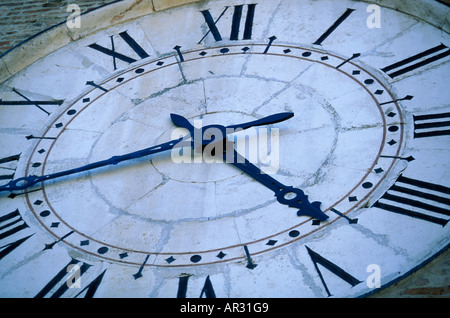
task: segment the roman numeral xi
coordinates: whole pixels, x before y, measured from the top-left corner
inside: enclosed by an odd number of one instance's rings
[[[96,43],[94,43],[87,46],[107,55],[113,57],[113,65],[115,71],[117,68],[116,60],[118,59],[130,64],[136,62],[137,59],[118,52],[116,51],[115,47],[114,36],[111,36],[111,48],[107,48]],[[124,42],[142,59],[149,57],[149,54],[125,31],[118,34]]]

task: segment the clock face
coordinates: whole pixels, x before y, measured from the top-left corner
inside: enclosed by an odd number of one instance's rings
[[[344,1],[205,1],[144,13],[136,9],[128,20],[101,30],[90,30],[89,15],[72,37],[78,39],[59,47],[6,79],[0,87],[0,129],[1,135],[0,186],[0,292],[1,296],[40,297],[353,297],[367,295],[405,275],[448,246],[448,221],[450,212],[448,94],[445,90],[449,75],[450,52],[447,32],[407,14],[362,2]],[[288,113],[295,116],[242,130],[233,126]],[[211,135],[203,128],[228,127],[227,144],[210,142]],[[101,8],[106,18],[119,8],[133,7],[133,0]],[[180,142],[198,138],[204,147],[173,147]],[[190,123],[180,128],[173,115],[177,113]],[[28,176],[42,177],[37,183],[28,185]],[[224,155],[237,151],[240,157]]]

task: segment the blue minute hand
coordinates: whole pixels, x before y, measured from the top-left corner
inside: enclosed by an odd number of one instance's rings
[[[321,211],[320,207],[321,203],[316,201],[311,203],[309,202],[308,198],[301,189],[295,188],[291,186],[286,186],[270,176],[264,173],[257,167],[250,162],[245,158],[239,154],[233,148],[234,154],[233,161],[227,161],[247,174],[274,192],[278,202],[289,206],[290,207],[298,208],[299,210],[297,213],[298,216],[303,215],[310,216],[319,220],[322,221],[329,217]],[[224,160],[228,159],[227,158],[226,154],[224,154]]]
[[[115,165],[121,162],[146,156],[171,149],[175,147],[181,147],[184,145],[183,138],[171,141],[161,144],[123,155],[114,156],[108,159],[85,165],[80,167],[46,175],[38,176],[33,175],[16,179],[0,187],[0,191],[8,191],[23,190],[33,186],[37,183],[57,178],[90,170],[110,165]]]

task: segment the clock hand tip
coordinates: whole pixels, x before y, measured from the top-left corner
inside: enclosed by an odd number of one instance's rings
[[[294,117],[294,113],[292,112],[287,112],[285,113],[287,118],[288,119]]]
[[[171,120],[174,121],[175,119],[175,121],[182,116],[179,115],[174,113],[170,113]]]
[[[323,221],[329,218],[329,216],[324,213],[320,207],[322,203],[319,201],[315,201],[310,204],[315,208],[318,215],[315,217],[321,221]]]
[[[174,125],[185,128],[189,129],[193,128],[192,124],[183,116],[174,113],[170,113],[170,116],[172,121]]]
[[[322,211],[320,207],[321,206],[321,202],[317,201],[313,201],[315,202],[309,203],[301,207],[300,209],[297,213],[298,216],[309,216],[319,220],[320,221],[324,221],[330,217],[323,212]]]
[[[295,116],[293,112],[281,112],[283,113],[278,113],[268,117],[266,118],[271,118],[273,121],[273,123],[280,122],[287,120]]]

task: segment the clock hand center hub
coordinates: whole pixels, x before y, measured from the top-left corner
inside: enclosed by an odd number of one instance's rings
[[[194,141],[195,145],[193,149],[187,146],[183,148],[177,149],[169,153],[151,157],[152,166],[167,179],[185,183],[205,184],[211,182],[220,182],[233,179],[241,174],[240,171],[223,163],[222,155],[219,150],[226,151],[225,145],[221,144],[224,140],[225,132],[225,126],[215,123],[237,123],[251,121],[256,119],[252,115],[229,111],[221,111],[219,112],[209,113],[199,116],[186,116],[193,127],[176,127],[171,121],[167,127],[163,134],[154,142],[156,144],[186,136],[186,141]],[[251,130],[249,130],[245,133],[252,133],[248,135],[247,144],[249,144],[257,141]],[[193,139],[188,135],[190,128],[198,129]]]

